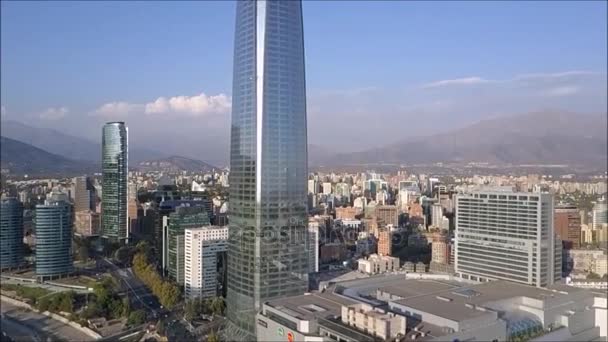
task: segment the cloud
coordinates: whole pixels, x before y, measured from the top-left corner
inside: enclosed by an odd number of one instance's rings
[[[579,92],[580,88],[577,86],[560,86],[558,87],[552,88],[542,93],[543,95],[551,97],[556,97],[567,96],[575,94]]]
[[[447,86],[458,85],[473,85],[491,82],[490,80],[484,79],[480,77],[475,76],[471,77],[443,80],[437,81],[423,85],[422,88],[431,88]]]
[[[231,101],[229,97],[224,94],[220,94],[213,96],[209,96],[203,93],[199,95],[191,96],[177,96],[169,98],[161,97],[157,98],[156,100],[145,105],[145,114],[169,113],[171,112],[182,113],[193,115],[203,115],[213,113],[228,113],[231,107]]]
[[[92,114],[97,116],[108,117],[125,116],[132,113],[143,110],[143,105],[136,104],[132,104],[127,102],[121,101],[113,102],[107,103],[95,110]]]
[[[587,76],[600,75],[603,73],[593,71],[583,70],[573,70],[569,71],[550,73],[537,73],[523,74],[517,75],[512,79],[516,81],[520,80],[537,79],[549,79],[570,77]]]
[[[216,113],[229,113],[231,106],[231,97],[221,93],[217,95],[208,95],[202,93],[198,95],[188,96],[160,97],[151,102],[141,104],[122,101],[106,103],[91,113],[93,115],[107,117],[111,117],[124,116],[132,114],[159,114],[168,113],[183,114],[191,116],[199,116]]]
[[[55,108],[52,107],[47,109],[39,114],[39,118],[43,120],[58,120],[63,118],[69,113],[69,109],[67,107],[63,107]]]

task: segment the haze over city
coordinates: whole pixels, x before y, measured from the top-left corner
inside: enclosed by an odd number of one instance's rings
[[[302,8],[306,17],[305,36],[309,143],[333,152],[350,152],[388,145],[412,137],[447,132],[485,119],[542,111],[574,113],[578,115],[606,113],[606,2],[475,2],[465,3],[427,2],[305,1]],[[19,121],[34,126],[53,128],[65,133],[99,142],[99,126],[108,120],[125,120],[130,126],[131,146],[223,163],[227,162],[230,121],[234,3],[228,1],[171,3],[85,2],[2,2],[2,119]]]

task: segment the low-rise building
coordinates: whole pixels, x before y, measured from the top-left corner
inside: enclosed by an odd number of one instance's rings
[[[389,256],[385,256],[376,254],[372,254],[367,259],[358,259],[358,271],[369,274],[376,274],[395,271],[399,269],[399,258]]]
[[[391,313],[381,309],[375,308],[371,305],[363,303],[359,303],[341,307],[341,319],[344,324],[365,332],[373,336],[381,338],[384,340],[395,338],[399,336],[405,336],[406,332],[406,319],[404,316]]]

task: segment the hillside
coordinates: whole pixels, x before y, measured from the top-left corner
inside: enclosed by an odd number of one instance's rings
[[[557,164],[580,165],[599,167],[606,165],[607,148],[606,125],[606,115],[583,115],[568,113],[537,112],[529,114],[485,120],[463,128],[431,136],[410,138],[388,146],[355,153],[342,153],[323,160],[326,165],[345,165],[361,163],[423,163],[446,162],[487,162],[501,164]]]
[[[214,166],[202,161],[181,156],[170,156],[170,157],[159,159],[139,162],[136,167],[137,168],[142,171],[162,170],[166,172],[195,171],[208,172],[218,168]]]
[[[0,139],[0,157],[1,167],[8,169],[13,173],[21,173],[35,175],[48,175],[59,174],[66,175],[87,173],[93,171],[98,171],[98,167],[94,164],[90,162],[72,160],[43,150],[28,144],[2,136]]]

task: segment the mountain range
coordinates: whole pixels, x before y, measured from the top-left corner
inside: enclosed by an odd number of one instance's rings
[[[213,170],[218,170],[218,168],[205,162],[198,160],[181,156],[171,156],[166,158],[144,161],[139,162],[135,167],[139,170],[145,172],[147,171],[160,170],[167,172],[190,171],[190,172],[195,171],[209,172]]]
[[[497,164],[564,164],[605,169],[607,157],[607,114],[583,114],[545,111],[513,116],[503,116],[482,121],[460,128],[428,136],[411,136],[393,144],[357,152],[332,152],[331,147],[309,144],[309,166],[337,166],[371,164],[418,164],[442,162],[485,162]],[[30,151],[26,145],[46,151],[56,157],[64,156],[72,159],[100,163],[101,149],[100,144],[78,137],[71,136],[52,129],[32,127],[15,121],[2,121],[2,136],[25,144],[17,145],[10,141],[11,153],[16,153],[20,147]],[[209,160],[202,156],[177,156],[173,150],[151,150],[131,143],[129,154],[131,165],[144,169],[152,167],[186,170],[209,170],[215,167],[198,159]],[[224,161],[216,165],[221,167],[227,164],[228,157],[227,152]],[[11,161],[19,165],[31,165],[23,161]],[[47,156],[36,159],[50,161],[52,157]],[[415,132],[414,126],[403,132]],[[196,139],[191,142],[196,146]]]

